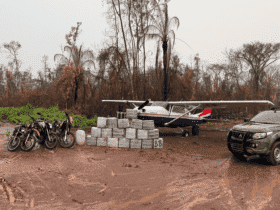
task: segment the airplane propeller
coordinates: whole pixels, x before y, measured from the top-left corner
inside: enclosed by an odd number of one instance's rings
[[[164,124],[166,126],[167,126],[175,121],[179,119],[190,112],[199,107],[200,105],[197,106],[193,108],[194,109],[189,110],[183,114],[169,122]]]
[[[144,107],[148,105],[151,100],[152,99],[148,99],[148,100],[138,107],[138,110],[140,110]]]

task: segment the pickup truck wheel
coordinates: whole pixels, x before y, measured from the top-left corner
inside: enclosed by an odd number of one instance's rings
[[[273,146],[270,154],[269,155],[269,162],[273,165],[275,166],[279,164],[280,162],[280,142],[275,142]]]

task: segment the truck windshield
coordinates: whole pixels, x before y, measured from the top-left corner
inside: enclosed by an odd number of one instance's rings
[[[249,121],[251,121],[259,123],[265,123],[280,124],[280,112],[273,113],[275,112],[273,111],[266,111],[262,112],[258,114]]]

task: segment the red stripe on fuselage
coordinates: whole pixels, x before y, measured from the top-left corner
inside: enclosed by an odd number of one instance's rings
[[[211,114],[212,109],[206,109],[198,116],[200,117],[206,115],[210,113]]]

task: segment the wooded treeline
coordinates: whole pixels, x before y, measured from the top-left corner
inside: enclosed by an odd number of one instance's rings
[[[68,109],[72,113],[94,117],[94,115],[101,116],[114,115],[118,108],[115,104],[105,104],[100,101],[104,99],[119,99],[146,100],[150,98],[154,101],[167,100],[171,101],[218,100],[269,100],[278,105],[280,85],[279,64],[275,61],[279,60],[280,43],[265,43],[257,42],[245,44],[238,49],[232,49],[224,52],[225,58],[225,63],[207,64],[196,55],[191,63],[183,63],[176,53],[172,51],[176,40],[175,33],[172,29],[173,26],[179,27],[179,19],[175,17],[169,18],[168,13],[167,1],[143,0],[107,0],[106,2],[109,6],[107,13],[107,19],[111,31],[107,33],[111,40],[111,45],[108,40],[102,48],[95,52],[76,43],[81,23],[77,23],[66,36],[66,45],[62,50],[69,53],[69,57],[59,54],[54,55],[54,60],[57,64],[56,68],[52,69],[48,67],[48,56],[42,56],[43,71],[39,71],[39,78],[32,79],[31,68],[23,72],[20,67],[22,62],[18,58],[18,53],[21,47],[19,43],[14,41],[3,44],[3,48],[8,53],[12,59],[7,66],[0,66],[0,75],[1,107],[17,107],[24,106],[29,103],[35,106],[47,108],[51,106],[57,106],[61,109]],[[146,66],[146,60],[147,54],[145,42],[154,40],[155,48],[154,66]]]

